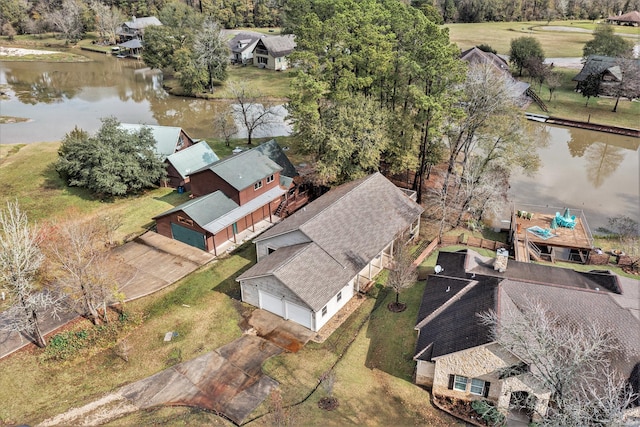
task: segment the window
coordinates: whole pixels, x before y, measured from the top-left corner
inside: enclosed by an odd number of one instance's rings
[[[184,224],[188,225],[193,226],[193,220],[186,218],[182,216],[178,216],[177,218],[178,222]]]
[[[268,254],[270,254],[274,252],[275,252],[276,249],[274,249],[270,247],[268,247]]]
[[[274,181],[274,175],[272,175],[266,178],[266,183],[268,184]]]
[[[337,294],[337,302],[341,301],[342,296],[341,291]]]
[[[452,387],[456,390],[462,391],[466,391],[466,390],[468,379],[467,377],[455,375],[454,386]]]
[[[259,56],[257,57],[258,63],[259,64],[268,64],[268,59],[267,57]]]
[[[327,313],[327,306],[326,306],[322,308],[322,316],[324,317]]]
[[[257,190],[261,188],[263,184],[262,181],[259,181],[254,184],[254,190]]]
[[[473,379],[471,380],[470,393],[476,395],[483,395],[485,387],[485,381],[478,379]]]

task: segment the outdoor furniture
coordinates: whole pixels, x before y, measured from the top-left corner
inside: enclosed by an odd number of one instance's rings
[[[566,217],[562,215],[558,212],[556,212],[556,215],[554,219],[556,220],[557,225],[561,227],[573,229],[575,227],[576,223],[576,217],[575,215]]]
[[[553,234],[551,230],[549,229],[544,229],[538,226],[532,226],[534,227],[530,227],[526,230],[528,231],[540,238],[544,240],[546,240],[553,237],[557,237],[557,235]]]

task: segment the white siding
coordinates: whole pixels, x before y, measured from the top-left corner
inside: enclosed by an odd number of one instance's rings
[[[352,298],[354,294],[353,289],[351,282],[341,289],[341,299],[338,303],[337,298],[337,294],[332,297],[330,301],[326,304],[327,310],[327,314],[323,316],[322,313],[322,309],[315,313],[314,312],[315,324],[313,330],[317,332]]]

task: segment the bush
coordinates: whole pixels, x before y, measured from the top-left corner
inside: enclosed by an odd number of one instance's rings
[[[505,425],[506,420],[504,415],[500,412],[489,402],[485,400],[474,400],[471,405],[473,409],[477,412],[481,419],[485,421],[487,425],[494,426],[501,426]]]

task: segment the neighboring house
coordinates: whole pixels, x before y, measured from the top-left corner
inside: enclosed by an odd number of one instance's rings
[[[253,52],[254,59],[253,60],[254,65],[260,68],[265,68],[273,70],[286,70],[290,65],[287,56],[293,52],[296,45],[293,35],[282,35],[278,36],[266,37],[259,39]]]
[[[137,18],[133,16],[131,21],[124,22],[117,30],[116,34],[120,42],[125,42],[134,39],[138,39],[143,40],[145,28],[149,26],[160,26],[163,24],[155,17],[149,17]]]
[[[166,185],[175,188],[181,188],[185,191],[190,191],[191,188],[189,175],[194,172],[203,168],[219,160],[219,158],[205,141],[202,141],[168,156],[165,161],[167,165],[167,178]]]
[[[640,26],[640,12],[636,11],[632,11],[618,16],[611,16],[607,18],[607,22],[621,25]]]
[[[291,175],[295,173],[295,169],[286,158],[275,141],[272,140],[255,148],[216,162],[190,173],[189,178],[193,199],[155,217],[158,233],[183,242],[218,255],[219,247],[228,241],[237,242],[238,234],[248,229],[255,230],[255,224],[263,220],[276,221],[276,212],[280,206],[286,204],[286,195],[293,183],[293,178],[282,175],[283,171]],[[284,164],[286,168],[270,158],[270,154]]]
[[[232,64],[249,64],[253,63],[253,52],[259,40],[264,36],[254,33],[239,33],[230,40],[228,44],[231,54],[230,59]]]
[[[501,319],[520,314],[519,308],[530,302],[541,302],[549,312],[565,315],[578,324],[597,323],[610,330],[623,346],[618,359],[612,362],[614,367],[628,377],[640,366],[640,321],[639,289],[635,281],[618,276],[608,271],[578,272],[573,270],[508,260],[508,253],[499,253],[496,259],[484,257],[471,250],[452,253],[440,252],[437,262],[440,273],[428,277],[415,329],[419,332],[414,359],[417,363],[415,383],[430,387],[435,400],[444,397],[466,400],[485,399],[493,401],[501,411],[508,412],[511,403],[524,397],[534,397],[532,413],[545,414],[552,394],[527,374],[529,367],[511,353],[491,340],[489,327],[480,323],[476,314],[494,310]]]
[[[477,47],[473,47],[461,53],[461,59],[471,64],[490,64],[495,70],[501,74],[507,79],[513,83],[513,90],[516,95],[520,97],[523,105],[528,103],[529,99],[527,93],[530,87],[529,83],[522,82],[515,79],[512,75],[508,64],[506,60],[499,56],[490,52],[485,52]]]
[[[256,238],[257,263],[237,278],[241,285],[242,301],[271,312],[300,324],[314,331],[319,331],[355,294],[371,284],[375,275],[388,265],[392,258],[394,244],[403,244],[417,235],[422,207],[378,172],[363,178],[347,183],[331,190]]]
[[[587,59],[581,71],[572,80],[577,82],[581,82],[587,79],[591,75],[596,75],[600,76],[600,95],[609,96],[617,96],[617,90],[623,79],[628,78],[640,80],[640,59],[629,59],[612,57],[597,55],[590,55]],[[624,97],[632,98],[637,97],[637,94],[623,94]],[[632,87],[640,85],[640,81],[636,85],[628,84],[625,86]],[[625,74],[621,68],[622,67],[628,70]],[[631,71],[633,66],[635,70]]]
[[[121,123],[120,127],[131,132],[136,132],[145,127],[150,129],[156,142],[156,151],[163,161],[169,156],[176,152],[186,148],[192,146],[195,142],[184,130],[178,127],[151,125]]]

